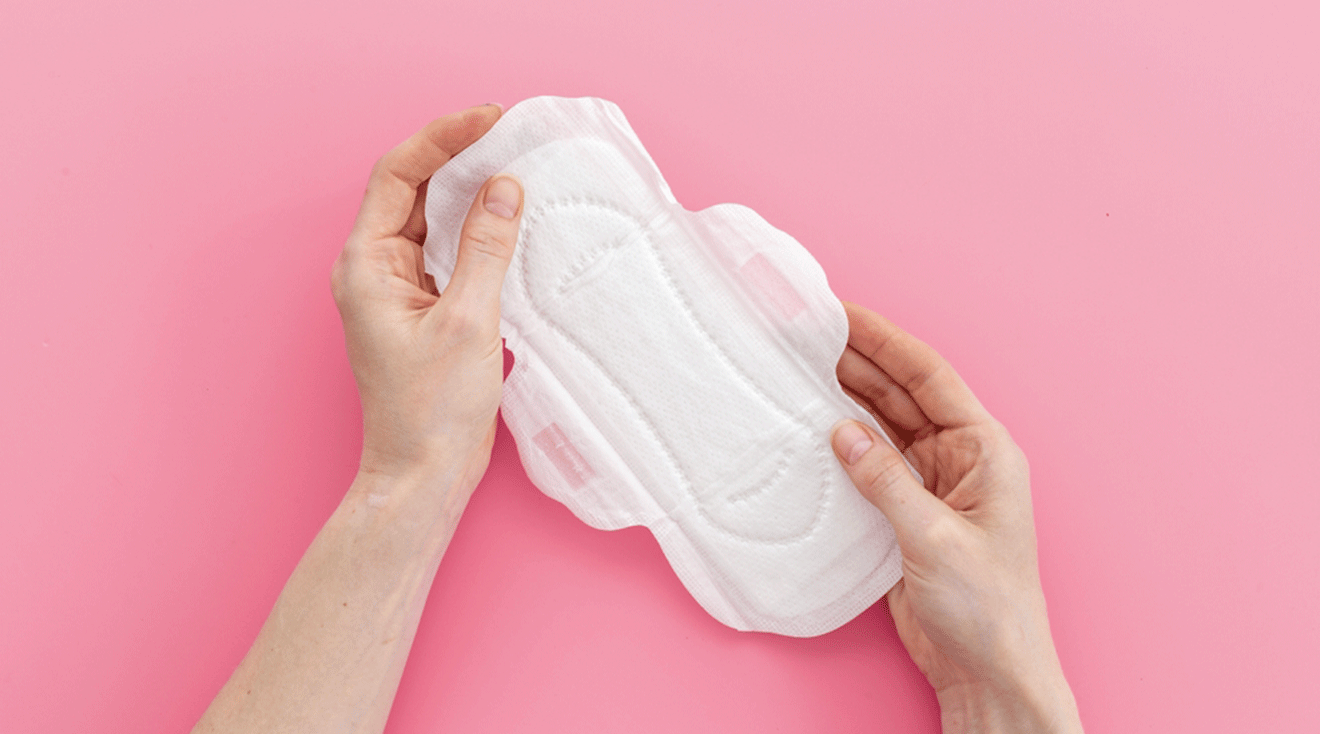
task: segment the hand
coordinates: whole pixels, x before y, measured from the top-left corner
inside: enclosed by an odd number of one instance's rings
[[[501,286],[516,243],[522,209],[522,186],[513,176],[494,176],[478,192],[462,229],[455,271],[444,293],[439,293],[432,278],[424,272],[422,245],[426,235],[424,200],[429,177],[447,161],[490,129],[502,112],[497,105],[484,105],[439,118],[382,157],[373,168],[355,225],[332,271],[332,289],[343,321],[348,354],[361,396],[364,424],[361,473],[397,476],[442,464],[469,493],[486,470],[495,431],[495,419],[501,396],[503,351],[498,329]]]
[[[1038,570],[1027,461],[1004,427],[991,417],[950,365],[929,347],[882,317],[855,304],[845,303],[850,329],[849,343],[836,369],[840,383],[856,401],[871,412],[924,476],[925,488],[908,471],[901,456],[868,427],[849,420],[834,429],[833,448],[861,493],[885,514],[894,527],[903,557],[903,577],[887,596],[902,643],[940,698],[946,731],[1005,727],[1014,731],[1081,731],[1080,723],[1052,641]]]
[[[440,118],[382,157],[373,169],[355,226],[332,271],[332,289],[343,320],[348,353],[361,395],[365,427],[362,464],[351,488],[299,561],[251,649],[199,721],[194,732],[383,731],[431,584],[466,502],[488,463],[501,391],[502,347],[498,331],[500,290],[516,241],[522,207],[522,186],[512,177],[496,176],[481,186],[461,231],[456,269],[443,295],[423,270],[422,242],[425,238],[424,196],[428,180],[439,167],[490,129],[502,111],[490,104]]]

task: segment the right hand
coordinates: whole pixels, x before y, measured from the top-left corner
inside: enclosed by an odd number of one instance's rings
[[[924,488],[910,472],[899,454],[868,426],[849,420],[834,428],[832,447],[860,492],[892,522],[903,557],[903,577],[887,595],[901,641],[939,696],[945,730],[1081,731],[1081,724],[1053,644],[1038,570],[1027,461],[1004,427],[989,414],[946,360],[926,345],[876,313],[846,302],[850,339],[836,370],[841,384],[854,399],[871,412],[924,476]]]
[[[492,177],[477,191],[458,237],[456,266],[444,292],[438,291],[432,278],[424,272],[423,245],[426,238],[425,194],[433,173],[488,131],[502,114],[498,105],[482,105],[437,119],[383,156],[373,168],[356,223],[332,271],[332,289],[343,320],[347,350],[362,400],[364,431],[361,473],[392,478],[433,470],[452,475],[452,480],[431,482],[437,488],[455,486],[464,503],[489,463],[501,395],[503,356],[499,327],[501,287],[518,238],[523,196],[520,182],[505,173]]]

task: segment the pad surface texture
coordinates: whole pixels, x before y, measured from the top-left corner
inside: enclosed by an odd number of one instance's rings
[[[512,106],[486,135],[443,166],[433,177],[427,195],[426,267],[442,290],[453,270],[461,225],[480,185],[499,171],[519,176],[526,198],[518,243],[502,292],[501,333],[516,362],[504,385],[502,412],[528,475],[538,487],[596,529],[647,525],[686,588],[711,615],[733,628],[811,637],[837,628],[877,601],[901,576],[901,558],[889,523],[853,487],[829,449],[829,429],[844,417],[877,424],[839,388],[834,369],[847,341],[847,319],[820,266],[800,244],[746,207],[727,203],[692,213],[680,206],[618,107],[602,99],[537,97]]]

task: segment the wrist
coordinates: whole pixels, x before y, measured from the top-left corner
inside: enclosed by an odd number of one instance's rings
[[[438,555],[443,554],[476,484],[467,480],[462,469],[442,462],[425,462],[392,467],[388,472],[363,465],[330,521],[368,542],[381,543],[404,555]]]
[[[404,457],[373,450],[369,445],[364,447],[358,470],[349,489],[350,494],[375,494],[403,497],[420,500],[427,496],[438,499],[440,495],[449,495],[458,492],[471,492],[477,481],[468,481],[461,460],[453,457],[453,452],[438,451],[414,457]]]
[[[997,732],[1066,734],[1081,733],[1082,729],[1074,697],[1061,671],[1047,675],[1038,675],[999,685],[986,682],[959,683],[937,692],[941,711],[942,729],[945,734],[968,732],[984,733]]]
[[[450,491],[455,487],[470,494],[485,472],[493,445],[496,425],[492,418],[487,430],[474,429],[465,425],[455,429],[442,431],[428,431],[395,429],[388,431],[379,430],[376,421],[366,421],[358,475],[396,483],[418,483]]]

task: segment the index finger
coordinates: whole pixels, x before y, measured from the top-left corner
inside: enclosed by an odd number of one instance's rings
[[[849,323],[849,346],[873,362],[907,392],[930,420],[940,427],[959,427],[989,420],[990,416],[952,366],[932,348],[901,329],[886,318],[854,303],[843,302]]]
[[[354,227],[354,233],[372,239],[398,235],[407,223],[417,197],[417,188],[445,163],[479,138],[494,125],[502,113],[498,105],[489,104],[471,108],[436,119],[382,156],[373,167]]]

